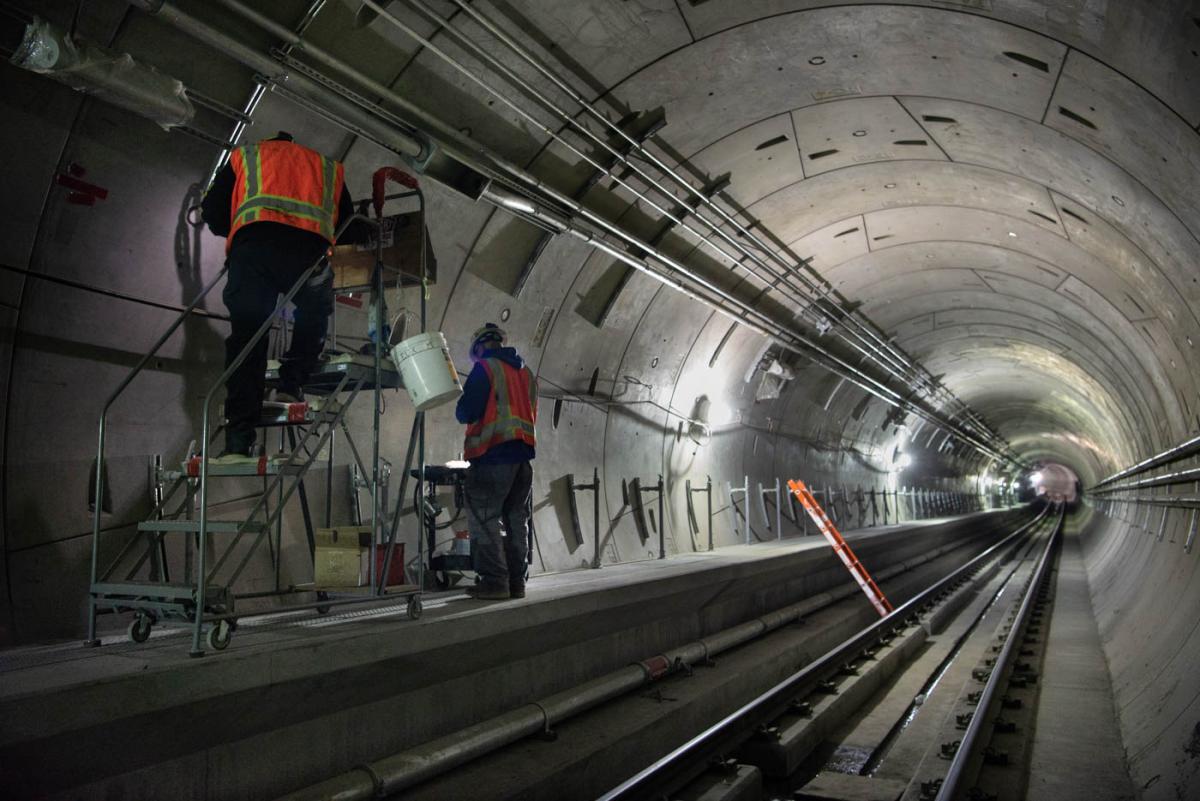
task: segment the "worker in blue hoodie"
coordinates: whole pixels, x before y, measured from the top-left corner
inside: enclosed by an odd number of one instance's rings
[[[487,323],[472,336],[471,355],[474,365],[455,410],[458,421],[467,425],[463,457],[469,461],[465,485],[473,567],[480,581],[467,594],[482,601],[524,597],[532,494],[532,465],[536,444],[535,432],[538,386],[533,374],[513,347],[505,347],[506,333],[493,323]]]

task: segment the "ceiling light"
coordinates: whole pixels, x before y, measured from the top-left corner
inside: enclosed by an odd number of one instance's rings
[[[888,183],[884,184],[884,189],[892,189],[896,188],[896,184],[894,183]]]
[[[1009,231],[1007,236],[1015,238],[1018,236],[1015,232]]]

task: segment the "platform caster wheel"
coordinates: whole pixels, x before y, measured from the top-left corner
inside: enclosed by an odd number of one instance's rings
[[[139,643],[143,643],[149,639],[154,620],[150,617],[145,615],[138,615],[130,624],[128,628],[128,635],[132,642]]]
[[[207,638],[208,645],[213,649],[218,651],[223,650],[229,645],[232,635],[232,626],[228,620],[219,620],[210,627],[208,631]]]
[[[407,605],[407,614],[410,619],[415,620],[419,619],[421,617],[423,610],[423,605],[420,596],[413,596],[409,598]]]
[[[317,605],[316,610],[319,615],[326,615],[331,611],[332,607],[329,605]],[[324,601],[329,599],[328,593],[322,591],[318,591],[317,596],[318,601]]]

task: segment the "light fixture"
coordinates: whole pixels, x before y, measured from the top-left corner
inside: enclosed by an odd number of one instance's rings
[[[1014,232],[1009,230],[1008,235],[1009,237],[1016,238],[1018,235]]]
[[[728,404],[718,399],[711,402],[709,413],[709,424],[712,426],[721,426],[726,425],[733,421],[734,417],[734,411]]]
[[[688,423],[688,437],[698,445],[705,445],[711,437],[713,427],[728,424],[733,418],[733,412],[729,405],[720,400],[712,400],[705,394],[699,396],[696,400],[692,416]]]

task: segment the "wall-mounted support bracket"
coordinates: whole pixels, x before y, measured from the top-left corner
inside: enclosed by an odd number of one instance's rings
[[[749,514],[749,487],[748,476],[744,476],[744,484],[739,487],[732,486],[730,482],[726,482],[727,493],[729,500],[731,527],[736,540],[738,531],[737,509],[735,498],[735,493],[741,493],[746,506],[746,511],[743,517],[745,522],[744,543],[750,545],[751,537]]]
[[[706,497],[707,540],[708,546],[707,551],[714,551],[712,516],[712,483],[711,476],[708,476],[704,488],[692,488],[690,479],[685,482],[687,508],[690,524],[698,534],[699,528],[696,522],[693,500],[692,499],[693,493],[705,493]]]
[[[597,467],[593,469],[593,481],[589,484],[576,484],[572,473],[567,473],[568,494],[571,520],[578,543],[584,542],[579,520],[578,508],[575,495],[576,491],[591,491],[593,495],[594,553],[591,568],[596,569],[601,568],[601,540],[600,517],[600,502],[599,498],[600,484]]]

